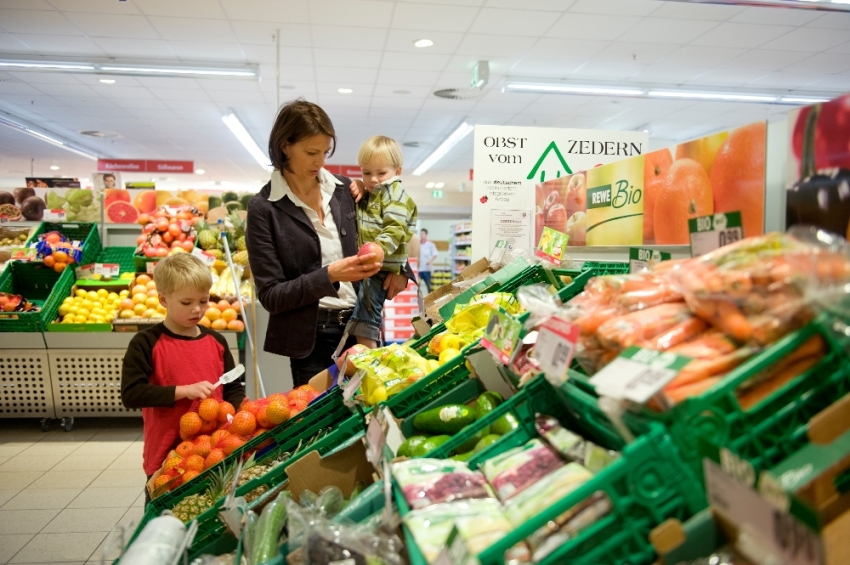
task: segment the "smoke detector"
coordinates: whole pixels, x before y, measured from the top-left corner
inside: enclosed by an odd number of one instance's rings
[[[434,95],[445,99],[464,100],[474,99],[483,96],[484,92],[482,90],[467,88],[450,88],[448,89],[442,89],[434,92]]]

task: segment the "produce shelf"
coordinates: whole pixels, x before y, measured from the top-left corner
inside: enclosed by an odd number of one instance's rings
[[[32,350],[13,351],[9,350],[0,350],[0,418],[55,418],[53,394],[49,372],[48,360],[46,351]]]
[[[45,332],[48,324],[57,317],[59,307],[65,297],[69,295],[75,279],[73,269],[66,269],[60,274],[38,262],[29,262],[13,261],[0,274],[0,292],[22,295],[30,301],[41,307],[39,312],[26,312],[0,313],[0,332]]]
[[[102,248],[101,239],[98,230],[99,224],[93,223],[86,223],[64,222],[55,223],[51,222],[42,222],[38,227],[31,235],[25,244],[28,246],[33,242],[37,241],[39,235],[52,231],[58,231],[70,239],[79,241],[82,245],[82,260],[80,264],[86,264],[93,263],[101,252]]]
[[[96,262],[107,264],[120,264],[120,273],[129,272],[135,272],[135,267],[134,256],[135,248],[131,247],[107,247],[102,250],[97,257]]]
[[[49,349],[48,357],[56,418],[77,417],[141,417],[141,410],[124,408],[121,398],[121,375],[123,360],[126,350],[65,350]]]

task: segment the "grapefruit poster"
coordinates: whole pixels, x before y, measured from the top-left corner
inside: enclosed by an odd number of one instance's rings
[[[103,190],[104,196],[104,218],[106,223],[140,223],[144,215],[151,215],[159,206],[168,206],[178,208],[184,206],[192,206],[204,213],[208,212],[210,207],[210,199],[218,197],[222,193],[217,191],[202,191],[189,189],[172,191],[149,188],[143,189],[113,189],[107,188]]]
[[[786,175],[786,227],[800,224],[813,225],[844,237],[850,237],[850,93],[831,101],[794,110],[789,115],[789,124],[791,131],[788,167]]]

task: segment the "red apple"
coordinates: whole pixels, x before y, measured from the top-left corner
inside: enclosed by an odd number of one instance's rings
[[[344,351],[339,357],[336,362],[337,367],[341,373],[342,371],[342,364],[347,362],[345,370],[345,376],[353,376],[357,369],[351,361],[351,357],[369,350],[367,346],[359,344],[355,344],[355,345]]]
[[[380,245],[374,242],[367,242],[362,246],[358,252],[358,256],[368,255],[367,254],[373,253],[377,256],[373,262],[379,263],[383,261],[384,257],[384,252]]]

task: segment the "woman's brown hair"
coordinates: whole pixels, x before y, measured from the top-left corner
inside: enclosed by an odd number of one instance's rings
[[[282,149],[283,145],[294,144],[306,138],[316,135],[325,135],[331,137],[333,141],[329,156],[333,154],[337,141],[333,125],[327,114],[320,106],[302,99],[297,99],[283,105],[278,113],[269,138],[269,156],[274,169],[282,171],[287,165],[287,158]]]

